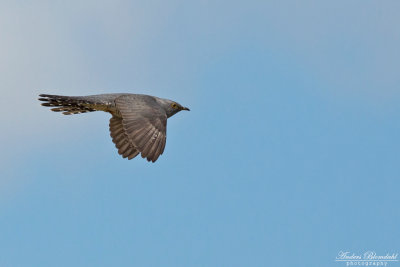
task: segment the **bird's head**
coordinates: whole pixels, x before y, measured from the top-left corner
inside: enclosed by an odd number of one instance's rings
[[[174,101],[165,99],[158,99],[162,101],[159,101],[159,102],[166,112],[168,118],[172,116],[180,111],[185,110],[190,111],[190,109],[181,105],[178,103]]]
[[[190,109],[179,104],[179,103],[172,101],[170,102],[166,109],[167,117],[171,117],[172,116],[180,111],[185,110],[190,111]]]

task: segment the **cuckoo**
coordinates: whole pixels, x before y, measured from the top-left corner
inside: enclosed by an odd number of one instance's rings
[[[41,106],[51,107],[51,111],[61,112],[65,115],[77,114],[96,111],[101,111],[108,112],[112,114],[109,124],[110,135],[120,155],[124,158],[132,159],[139,154],[148,161],[155,162],[164,151],[166,143],[166,135],[167,119],[182,110],[189,110],[189,108],[185,107],[174,101],[153,96],[140,94],[105,94],[85,96],[68,96],[41,94],[39,100],[44,102]]]

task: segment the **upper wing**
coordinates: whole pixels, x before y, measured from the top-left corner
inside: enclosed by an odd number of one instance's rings
[[[166,142],[166,132],[167,116],[164,110],[162,110],[156,101],[152,98],[140,98],[130,95],[124,95],[115,99],[115,103],[118,111],[121,113],[123,130],[126,137],[132,146],[141,153],[141,156],[149,161],[155,162],[164,150]]]

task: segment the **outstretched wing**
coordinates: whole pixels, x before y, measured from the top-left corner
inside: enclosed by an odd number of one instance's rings
[[[122,127],[124,132],[125,140],[127,139],[130,145],[139,152],[141,153],[141,156],[149,161],[155,162],[164,150],[166,142],[166,134],[167,116],[153,97],[138,97],[130,95],[124,95],[115,99],[116,108],[120,112],[122,119]]]

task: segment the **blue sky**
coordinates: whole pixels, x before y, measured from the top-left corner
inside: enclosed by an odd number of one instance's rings
[[[340,250],[361,253],[371,249],[379,254],[398,253],[400,236],[399,183],[400,52],[399,2],[359,0],[345,1],[122,1],[7,1],[0,2],[0,79],[2,83],[2,143],[0,182],[0,266],[345,266],[333,261]],[[182,112],[169,119],[166,150],[154,165],[140,158],[129,161],[118,155],[108,131],[109,114],[99,112],[72,116],[63,116],[41,107],[36,99],[39,93],[82,95],[115,92],[143,93],[171,99],[191,108],[191,112]]]

